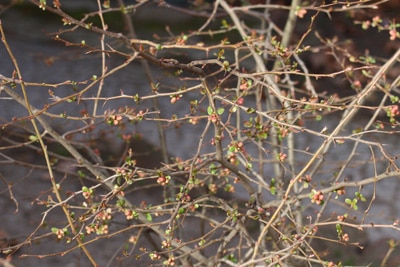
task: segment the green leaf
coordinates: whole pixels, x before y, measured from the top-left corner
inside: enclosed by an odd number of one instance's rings
[[[220,49],[217,54],[215,54],[218,60],[225,59],[224,55],[223,57],[224,53],[224,49]]]
[[[249,108],[245,111],[249,114],[251,114],[256,112],[257,111],[253,108]]]
[[[275,188],[276,181],[273,177],[270,182],[270,191],[272,195],[275,195],[276,193],[276,186]]]
[[[338,234],[344,233],[343,232],[343,230],[341,224],[336,224],[336,230]]]
[[[367,199],[363,196],[364,195],[358,192],[355,192],[355,194],[357,198],[358,199],[362,201],[363,202],[367,201],[365,200]]]
[[[210,106],[208,106],[207,111],[208,115],[212,115],[213,113],[213,108]]]
[[[146,213],[145,215],[147,220],[150,222],[152,222],[152,217],[150,213]]]
[[[210,164],[209,169],[211,174],[215,175],[216,174],[217,174],[218,167],[214,164]]]
[[[66,102],[71,103],[76,101],[76,97],[71,97],[66,100],[68,101]]]
[[[270,193],[273,195],[277,194],[276,193],[276,187],[270,187]]]
[[[181,207],[180,209],[179,207],[178,214],[184,214],[185,213],[185,209]]]
[[[399,97],[397,96],[392,96],[394,95],[390,96],[390,99],[391,103],[395,103],[399,102]]]
[[[221,27],[222,29],[226,29],[230,27],[228,23],[224,18],[221,22]]]
[[[230,261],[234,263],[238,263],[238,261],[233,254],[230,254],[225,257],[228,261]]]
[[[38,140],[37,136],[34,135],[30,135],[29,137],[29,141],[30,140],[33,142],[38,141]]]
[[[249,170],[253,168],[253,164],[251,163],[247,163],[246,169],[247,168]]]
[[[127,14],[128,12],[128,11],[124,5],[121,5],[120,10],[121,8],[121,13],[123,14]]]
[[[217,111],[218,116],[219,115],[222,115],[224,112],[224,108],[219,108]]]
[[[351,205],[352,205],[352,200],[348,198],[346,198],[345,201],[346,204]]]
[[[268,138],[268,134],[265,132],[261,132],[259,133],[258,133],[257,137],[259,138],[257,139],[264,140]]]

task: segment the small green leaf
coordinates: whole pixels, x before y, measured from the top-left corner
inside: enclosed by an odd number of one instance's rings
[[[238,263],[238,261],[233,254],[230,254],[225,257],[228,261],[230,261],[234,263]]]
[[[180,209],[179,207],[178,214],[184,214],[185,212],[185,210],[182,206]]]
[[[145,215],[147,220],[150,222],[152,222],[152,217],[150,213],[146,213]]]
[[[76,97],[71,97],[66,100],[68,101],[66,102],[71,103],[76,101]]]
[[[137,94],[133,96],[133,99],[137,104],[140,100],[140,98],[138,94]]]
[[[247,168],[249,170],[253,168],[253,167],[252,163],[247,163],[246,169]]]
[[[399,102],[399,97],[397,96],[392,96],[394,95],[390,96],[390,99],[391,103],[395,103]]]
[[[276,193],[276,182],[275,178],[272,178],[270,182],[270,191],[272,195],[275,195]]]
[[[249,114],[251,114],[256,112],[257,111],[253,108],[249,108],[245,111]]]
[[[228,22],[224,19],[221,21],[221,27],[222,29],[226,29],[230,27],[229,26]]]
[[[210,106],[208,106],[207,111],[208,115],[212,115],[213,113],[213,108]]]
[[[270,193],[273,195],[277,194],[276,193],[276,187],[270,187]]]
[[[121,8],[121,13],[123,14],[127,14],[128,12],[128,11],[124,5],[121,5],[120,10]]]
[[[217,111],[218,116],[219,115],[222,115],[224,112],[224,108],[219,108]]]
[[[211,174],[215,175],[216,174],[217,174],[218,167],[214,164],[210,164],[209,169]]]
[[[341,224],[336,224],[336,230],[338,234],[342,234],[343,232],[343,230]]]
[[[253,82],[250,78],[248,81],[247,79],[247,84],[248,88],[252,87],[253,83]]]
[[[351,205],[352,205],[352,200],[348,198],[346,198],[345,201],[346,204]]]
[[[364,195],[358,192],[355,192],[355,194],[357,198],[358,199],[362,201],[363,202],[367,201],[365,200],[367,199],[363,196]]]
[[[78,170],[78,174],[80,178],[85,178],[85,176],[86,176],[84,172],[80,170]]]
[[[30,135],[29,137],[29,141],[30,140],[33,142],[38,141],[38,140],[37,136],[34,135]]]

